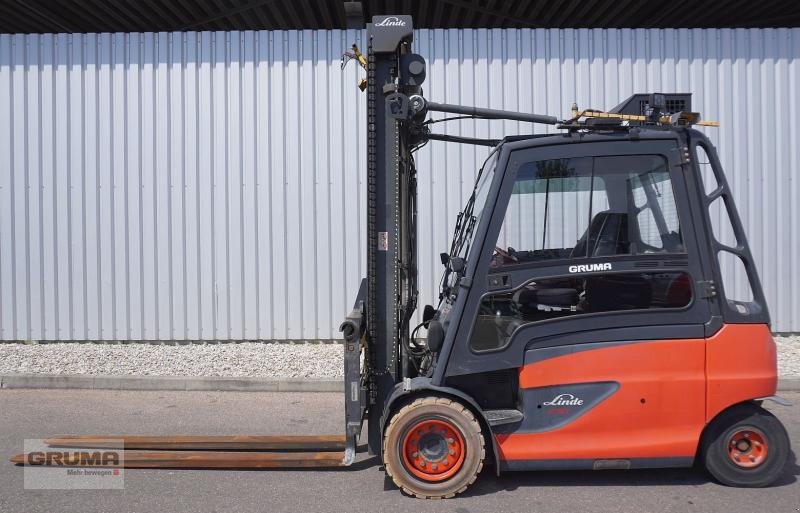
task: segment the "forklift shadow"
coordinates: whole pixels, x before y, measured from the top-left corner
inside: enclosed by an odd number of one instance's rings
[[[691,468],[665,469],[616,470],[598,471],[550,471],[504,472],[498,477],[491,467],[481,474],[476,482],[460,496],[468,497],[492,494],[501,491],[514,491],[520,488],[531,487],[587,487],[610,486],[673,486],[698,485],[715,482],[712,477],[700,465]],[[796,454],[792,452],[782,475],[771,487],[787,486],[797,482],[800,471]]]
[[[185,470],[189,470],[207,472],[248,472],[253,473],[276,472],[298,473],[307,472],[327,473],[332,472],[341,472],[345,473],[355,471],[366,470],[372,468],[378,468],[384,470],[377,456],[370,456],[363,459],[358,459],[349,466],[291,466],[276,468],[259,468],[237,467],[233,466],[222,468],[190,468],[186,467]],[[128,470],[149,471],[153,469],[130,469]]]

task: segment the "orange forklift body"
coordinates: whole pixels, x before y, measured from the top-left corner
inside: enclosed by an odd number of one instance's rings
[[[617,382],[619,388],[600,404],[561,428],[546,432],[496,435],[501,461],[554,461],[618,459],[638,459],[647,466],[674,466],[682,458],[688,463],[695,459],[701,434],[706,424],[727,407],[754,398],[772,396],[776,389],[775,344],[766,325],[729,324],[709,339],[660,340],[592,349],[527,364],[519,370],[519,386],[521,390],[575,383],[598,382]],[[571,405],[543,405],[546,415],[557,416],[568,415]]]

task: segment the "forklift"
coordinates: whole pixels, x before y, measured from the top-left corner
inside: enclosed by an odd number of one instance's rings
[[[344,338],[345,436],[62,436],[47,440],[51,447],[88,448],[109,447],[104,440],[123,440],[126,468],[253,468],[347,466],[355,461],[364,422],[368,452],[381,458],[388,476],[407,494],[421,498],[449,498],[467,489],[486,464],[506,470],[627,469],[704,466],[715,479],[728,486],[764,487],[778,479],[791,452],[786,429],[761,403],[768,400],[788,404],[776,395],[776,354],[766,302],[733,197],[712,143],[696,126],[716,126],[691,110],[691,94],[636,94],[609,111],[580,110],[574,105],[568,118],[436,103],[424,97],[425,58],[412,52],[411,16],[373,16],[365,56],[354,47],[350,54],[366,69],[367,131],[367,268],[352,309],[340,328]],[[443,267],[438,305],[424,305],[421,324],[412,325],[418,298],[417,243],[417,173],[413,152],[431,141],[490,147],[471,193],[457,219],[449,248],[439,256]],[[561,133],[482,139],[434,133],[434,124],[462,118],[514,120],[556,126]],[[734,238],[730,244],[712,226],[710,211],[716,207],[728,217]],[[744,293],[725,279],[736,268],[744,278]],[[22,453],[11,460],[22,465],[44,464]]]

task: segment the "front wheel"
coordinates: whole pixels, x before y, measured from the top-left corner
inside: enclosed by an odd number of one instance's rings
[[[790,443],[786,430],[777,418],[761,407],[751,404],[742,404],[731,408],[715,418],[709,426],[703,441],[702,451],[705,467],[722,484],[739,487],[764,487],[772,483],[780,477],[790,453]]]
[[[470,410],[458,402],[442,397],[422,397],[405,406],[393,415],[385,432],[383,450],[386,471],[398,487],[408,494],[427,499],[449,498],[463,491],[475,480],[483,465],[485,455],[484,438],[480,425]]]

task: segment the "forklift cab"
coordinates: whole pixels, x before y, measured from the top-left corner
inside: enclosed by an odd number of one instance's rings
[[[686,193],[676,195],[673,190],[685,191],[675,138],[634,142],[614,140],[579,144],[557,144],[571,137],[555,136],[556,140],[545,146],[546,139],[534,140],[535,145],[509,151],[506,171],[494,175],[500,182],[493,221],[488,224],[480,254],[475,245],[476,275],[486,272],[486,279],[473,281],[475,288],[486,283],[479,300],[468,306],[476,319],[468,338],[470,353],[500,352],[511,345],[518,329],[522,339],[530,335],[532,324],[548,323],[561,325],[560,330],[580,329],[588,317],[610,318],[611,325],[647,324],[647,316],[661,317],[654,310],[680,311],[681,324],[703,325],[710,316],[707,302],[691,302],[691,280],[705,280],[701,267],[690,269],[687,251],[697,252],[696,236],[688,219],[683,230],[679,216],[690,209]],[[674,325],[672,320],[655,321]],[[679,170],[671,177],[670,168]]]
[[[503,143],[491,155],[477,180],[471,216],[476,220],[457,249],[466,261],[462,275],[451,274],[439,311],[445,334],[442,352],[446,366],[437,367],[435,379],[521,367],[527,350],[551,345],[549,340],[592,330],[594,341],[676,339],[711,337],[727,322],[769,324],[763,295],[730,193],[709,141],[701,132],[691,129],[638,129],[629,131],[560,134]],[[722,201],[739,245],[731,247],[719,243],[711,228],[709,206],[716,200]],[[735,301],[733,289],[716,291],[721,283],[719,259],[725,265],[740,263],[748,290],[745,301]],[[716,180],[716,186],[707,194],[705,181]]]
[[[689,305],[691,296],[689,276],[685,271],[641,273],[611,273],[615,257],[666,255],[686,256],[666,160],[660,155],[632,155],[567,157],[527,162],[517,170],[495,248],[489,263],[489,274],[493,283],[512,283],[512,273],[525,283],[511,293],[502,293],[497,286],[480,303],[477,322],[470,341],[476,352],[503,347],[515,329],[526,324],[573,315],[585,315],[611,311],[657,308],[681,308]],[[564,277],[551,277],[552,265],[558,261],[574,263],[574,269],[597,270]],[[537,266],[549,269],[539,273],[530,270]]]
[[[449,273],[435,320],[442,324],[442,345],[430,383],[452,389],[471,399],[491,423],[498,469],[596,468],[597,463],[624,468],[692,465],[705,427],[718,414],[735,403],[775,394],[774,350],[764,298],[740,222],[713,147],[702,133],[691,128],[641,129],[619,131],[570,133],[502,143],[488,158],[465,210],[462,234],[457,230],[454,256],[465,260],[462,273]],[[721,204],[732,228],[735,244],[725,245],[711,226],[710,209]],[[748,293],[743,297],[724,279],[720,269],[738,262]],[[737,362],[733,354],[752,355]]]

